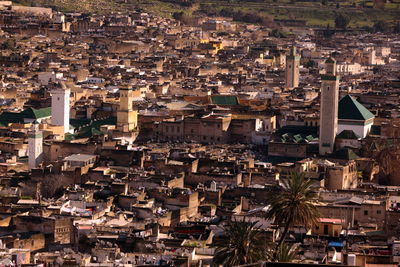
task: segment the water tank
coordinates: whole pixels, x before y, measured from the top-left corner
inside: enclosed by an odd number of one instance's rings
[[[347,259],[347,265],[350,266],[356,266],[356,255],[354,254],[348,254]]]

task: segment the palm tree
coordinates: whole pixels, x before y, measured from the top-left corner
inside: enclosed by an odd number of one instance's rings
[[[216,242],[216,246],[217,248],[213,260],[216,266],[222,265],[225,266],[234,266],[255,263],[266,258],[266,245],[262,235],[258,227],[256,227],[257,222],[250,222],[243,220],[241,221],[231,221],[224,227],[225,237],[220,242]]]
[[[271,262],[287,262],[285,263],[292,262],[296,259],[299,250],[298,247],[289,243],[284,242],[277,248],[271,244],[267,250],[266,259]]]
[[[273,194],[269,200],[270,207],[266,216],[275,221],[276,224],[284,227],[284,229],[276,247],[274,259],[275,261],[278,252],[282,244],[285,239],[290,228],[295,225],[303,225],[306,227],[312,227],[317,221],[320,216],[318,211],[315,205],[317,201],[317,197],[312,188],[313,181],[305,178],[305,173],[292,172],[287,179],[282,179],[282,189],[278,194]]]

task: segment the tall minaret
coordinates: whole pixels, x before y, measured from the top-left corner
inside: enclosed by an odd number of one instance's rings
[[[338,109],[339,87],[339,78],[336,74],[336,61],[330,58],[325,61],[326,74],[321,76],[321,85],[320,108],[320,119],[319,142],[319,154],[322,155],[333,152],[335,139],[337,133],[338,123]]]
[[[43,137],[42,133],[39,129],[39,123],[38,125],[36,121],[32,124],[32,127],[28,133],[28,165],[30,170],[38,167],[41,162],[42,164],[43,158]]]
[[[133,90],[130,88],[120,88],[119,93],[120,91],[120,101],[119,108],[117,112],[117,129],[122,132],[129,132],[134,130],[137,126],[138,114],[137,110],[133,108]]]
[[[296,52],[296,48],[292,47],[290,54],[290,55],[286,56],[286,62],[285,83],[285,88],[293,88],[298,87],[299,83],[299,73],[300,57]]]
[[[61,88],[57,88],[51,91],[52,98],[51,102],[52,108],[52,119],[51,123],[54,125],[59,126],[64,126],[64,133],[65,133],[69,132],[70,122],[70,89],[66,88],[65,84],[61,84],[62,86]]]

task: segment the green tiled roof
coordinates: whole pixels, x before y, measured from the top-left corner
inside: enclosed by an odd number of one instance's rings
[[[349,130],[343,130],[338,136],[337,134],[337,138],[342,139],[359,139],[360,137],[353,132],[355,131]]]
[[[68,141],[70,141],[76,139],[76,135],[74,134],[67,133],[66,132],[65,137],[64,139]]]
[[[294,135],[293,138],[296,143],[298,143],[302,141],[303,141],[303,139],[301,135],[297,134],[298,135]]]
[[[85,119],[81,120],[74,120],[69,123],[77,128],[82,125],[83,127],[79,128],[76,135],[81,138],[84,137],[90,137],[95,135],[99,135],[103,134],[99,130],[102,125],[115,125],[117,121],[115,117],[109,117],[104,119],[93,121]]]
[[[71,125],[75,128],[81,127],[82,126],[87,125],[91,123],[91,120],[89,119],[75,119],[71,118],[70,121],[70,125]]]
[[[4,124],[13,123],[19,123],[23,122],[23,118],[21,114],[22,113],[8,112],[2,112],[4,113],[0,114],[0,122]]]
[[[354,151],[348,148],[344,148],[339,150],[338,150],[331,154],[330,158],[346,160],[353,160],[359,158],[359,156],[354,153]]]
[[[375,117],[374,116],[368,109],[367,109],[361,104],[359,102],[349,95],[344,96],[339,102],[339,104],[338,119],[351,120],[358,120],[365,121]]]
[[[332,80],[334,81],[338,79],[338,76],[330,75],[321,75],[321,80]]]
[[[222,95],[214,95],[216,96],[211,96],[211,103],[217,105],[238,105],[238,101],[236,96]]]
[[[330,56],[325,62],[326,63],[335,63],[335,59],[334,61]]]
[[[49,107],[40,109],[29,108],[21,112],[23,118],[40,119],[41,118],[50,117],[51,115],[51,107]]]
[[[23,123],[25,118],[26,119],[39,119],[49,117],[51,116],[51,107],[47,107],[49,108],[45,108],[39,109],[29,108],[21,112],[3,112],[0,116],[0,123],[4,124],[13,123]]]
[[[311,135],[307,135],[305,139],[309,142],[310,142],[312,141],[316,138]]]

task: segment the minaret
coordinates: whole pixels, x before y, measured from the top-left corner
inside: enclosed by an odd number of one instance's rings
[[[319,154],[322,155],[333,152],[335,139],[337,133],[338,123],[338,108],[339,86],[339,78],[336,74],[336,61],[330,58],[325,61],[326,74],[321,76],[321,84],[320,107],[320,119],[319,142]]]
[[[299,83],[299,71],[300,59],[300,55],[297,55],[295,46],[294,48],[293,46],[290,53],[290,55],[286,56],[286,61],[285,82],[285,88],[293,88],[298,87]]]
[[[65,133],[69,132],[70,122],[70,89],[66,88],[66,87],[62,82],[61,87],[62,88],[57,88],[51,91],[52,101],[51,99],[52,105],[52,119],[51,121],[52,125],[59,126],[64,126],[64,133]]]
[[[43,156],[43,137],[42,133],[39,129],[39,124],[35,121],[32,125],[32,127],[28,133],[28,165],[30,170],[38,167],[41,162],[42,164]]]
[[[117,112],[117,129],[122,132],[129,132],[134,130],[137,126],[138,114],[137,110],[133,108],[133,90],[130,88],[120,88],[119,93],[120,91],[120,101],[119,108]]]

